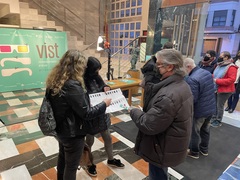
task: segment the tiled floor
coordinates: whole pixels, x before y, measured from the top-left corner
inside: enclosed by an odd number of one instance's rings
[[[56,167],[58,147],[57,141],[54,138],[45,136],[41,133],[37,123],[38,112],[44,93],[44,89],[33,89],[35,90],[12,92],[4,93],[0,94],[0,116],[5,124],[0,123],[0,180],[16,180],[20,179],[25,180],[31,179],[38,180],[56,179]],[[97,165],[98,176],[94,178],[89,177],[84,170],[80,169],[77,173],[77,179],[104,179],[143,180],[148,174],[147,163],[133,153],[134,142],[128,138],[110,128],[113,141],[114,156],[120,159],[125,165],[125,169],[118,169],[107,166],[106,161],[106,155],[103,146],[103,141],[101,137],[96,136],[94,145],[92,149],[94,153],[94,159]],[[111,114],[111,121],[113,126],[120,123],[127,123],[132,120],[126,110]],[[234,113],[230,114],[225,112],[224,117],[224,122],[240,128],[240,104]],[[171,175],[171,179],[184,179],[185,176],[171,169],[168,170]],[[139,105],[140,96],[136,96],[132,101],[133,105]]]

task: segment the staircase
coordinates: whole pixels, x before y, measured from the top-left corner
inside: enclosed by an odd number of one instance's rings
[[[102,64],[102,69],[100,73],[104,79],[107,79],[106,75],[108,68],[108,56],[106,52],[100,52],[100,53],[96,51],[96,43],[89,47],[85,44],[83,39],[76,35],[71,35],[75,33],[64,30],[67,28],[60,25],[58,21],[53,20],[53,18],[49,18],[45,11],[42,15],[40,10],[36,8],[32,8],[33,1],[29,0],[20,0],[21,2],[18,0],[0,0],[0,6],[6,8],[1,8],[0,19],[0,27],[9,27],[18,28],[33,29],[34,27],[39,28],[49,29],[51,30],[55,29],[57,31],[65,31],[67,36],[68,44],[68,49],[78,49],[82,51],[86,57],[93,56],[99,59]],[[116,78],[125,76],[127,72],[130,68],[130,57],[126,56],[119,55],[111,58],[111,66],[114,70],[113,73],[113,77]],[[4,9],[8,9],[11,11],[3,11]],[[90,35],[92,31],[88,27]],[[92,34],[93,37],[97,35]],[[6,13],[2,16],[3,12]],[[57,9],[56,5],[54,8]],[[27,2],[31,1],[32,3]],[[43,1],[46,2],[48,1]]]

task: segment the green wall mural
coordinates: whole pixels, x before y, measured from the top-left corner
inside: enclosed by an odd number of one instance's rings
[[[56,63],[67,50],[67,40],[65,32],[44,31],[38,30],[30,30],[16,29],[0,28],[0,92],[5,92],[10,91],[28,89],[45,87],[46,78],[49,72]]]

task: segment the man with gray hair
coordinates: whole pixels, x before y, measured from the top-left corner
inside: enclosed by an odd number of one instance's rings
[[[131,118],[139,129],[139,131],[136,139],[135,150],[136,153],[149,163],[149,178],[152,180],[167,180],[168,176],[167,171],[168,167],[176,166],[184,161],[186,157],[191,133],[193,109],[193,99],[191,91],[188,85],[184,80],[185,72],[183,68],[183,60],[182,55],[179,51],[172,49],[166,49],[159,51],[156,55],[157,60],[156,63],[157,69],[162,80],[158,83],[146,82],[145,87],[145,91],[150,93],[148,97],[150,101],[145,101],[143,111],[137,108],[131,109],[130,114]]]
[[[189,85],[192,91],[194,99],[194,109],[193,120],[191,140],[190,140],[188,156],[198,160],[199,156],[199,151],[202,155],[207,156],[208,154],[208,148],[210,136],[210,121],[212,116],[216,110],[216,106],[214,88],[214,84],[212,74],[208,71],[201,68],[197,67],[193,59],[187,57],[184,61],[184,67],[189,76],[186,77],[186,81]]]

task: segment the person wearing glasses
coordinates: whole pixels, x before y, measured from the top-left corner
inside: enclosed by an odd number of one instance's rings
[[[159,83],[151,83],[146,82],[144,90],[152,94],[149,95],[150,101],[144,103],[143,111],[137,108],[130,108],[129,110],[131,118],[139,130],[136,140],[134,152],[149,163],[149,179],[154,180],[168,180],[168,167],[177,166],[185,160],[189,143],[191,133],[193,113],[193,97],[189,85],[184,81],[185,71],[183,68],[183,59],[182,55],[179,51],[172,49],[164,49],[156,53],[156,66],[161,78]]]

